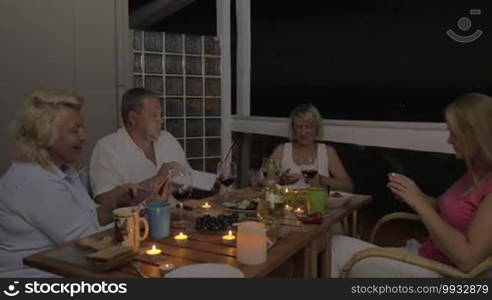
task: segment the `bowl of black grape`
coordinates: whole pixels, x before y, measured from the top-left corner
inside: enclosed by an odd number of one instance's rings
[[[239,219],[239,216],[236,212],[231,214],[219,214],[215,216],[208,214],[198,217],[195,220],[194,229],[201,232],[208,233],[221,233],[226,232],[232,228],[233,224],[237,223]]]

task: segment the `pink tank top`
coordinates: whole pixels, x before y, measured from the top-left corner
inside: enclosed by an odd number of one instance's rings
[[[492,192],[492,177],[481,183],[479,187],[469,192],[465,193],[465,189],[469,186],[473,179],[471,172],[467,171],[465,175],[449,188],[441,198],[439,204],[441,217],[449,224],[461,232],[465,233],[474,217],[475,213],[481,202],[487,194]],[[419,254],[424,257],[428,258],[451,265],[455,265],[449,259],[438,247],[430,237],[422,245],[419,250]]]

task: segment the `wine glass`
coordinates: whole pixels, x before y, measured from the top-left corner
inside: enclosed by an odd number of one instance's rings
[[[225,201],[228,201],[228,189],[235,181],[237,177],[237,168],[236,163],[232,161],[229,161],[223,162],[222,161],[218,163],[217,168],[217,178],[221,184],[225,187],[225,190],[224,195]]]
[[[318,168],[317,159],[315,158],[311,158],[313,159],[306,158],[303,163],[299,166],[301,170],[301,172],[304,178],[305,183],[307,184],[311,184],[312,179],[318,174]]]
[[[170,191],[172,195],[176,200],[180,202],[179,205],[179,220],[177,226],[182,227],[187,227],[184,219],[183,204],[184,201],[191,196],[193,189],[193,184],[192,179],[191,172],[184,170],[176,171],[170,170]]]

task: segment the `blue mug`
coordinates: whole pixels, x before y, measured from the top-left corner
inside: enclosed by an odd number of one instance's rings
[[[159,202],[151,203],[147,204],[148,217],[150,230],[150,237],[154,239],[158,239],[168,237],[170,233],[170,212],[169,203]]]

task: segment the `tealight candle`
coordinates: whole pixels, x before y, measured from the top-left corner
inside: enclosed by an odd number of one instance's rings
[[[154,245],[153,244],[151,249],[146,250],[146,254],[149,255],[156,255],[161,254],[162,250],[155,247],[157,246]]]
[[[201,208],[206,209],[210,209],[212,207],[208,202],[204,202],[206,203],[202,205]]]
[[[295,209],[294,212],[296,213],[303,214],[304,212],[304,210],[299,207]]]
[[[223,240],[226,241],[230,241],[235,240],[236,237],[232,234],[232,230],[229,230],[228,234],[223,236],[222,237]]]
[[[180,234],[174,236],[174,239],[178,241],[183,241],[188,239],[188,235],[187,235],[182,232],[178,233]]]
[[[284,209],[286,210],[284,211],[290,211],[294,208],[292,207],[287,204],[286,204]]]
[[[171,263],[164,263],[166,264],[161,264],[159,267],[159,269],[165,271],[169,271],[175,268],[175,265]]]

